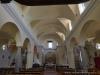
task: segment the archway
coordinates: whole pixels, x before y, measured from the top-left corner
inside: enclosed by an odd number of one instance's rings
[[[83,26],[80,32],[80,37],[89,38],[94,37],[96,32],[96,31],[100,30],[99,26],[99,22],[98,22],[94,20],[90,20],[86,22]]]
[[[31,48],[31,46],[30,41],[27,37],[24,41],[22,49],[22,62],[23,68],[26,68],[28,65],[28,53],[30,52]]]
[[[88,56],[90,62],[89,63],[90,65],[88,66],[93,68],[94,62],[95,51],[96,52],[97,52],[99,56],[100,52],[96,49],[96,44],[99,43],[99,39],[100,41],[99,36],[100,26],[99,28],[100,24],[98,21],[94,20],[88,20],[83,26],[81,32],[80,31],[80,36],[79,36],[81,40],[82,41],[85,48],[87,52]]]
[[[3,64],[1,65],[0,66],[1,67],[10,67],[15,65],[11,63],[16,62],[14,60],[18,50],[18,47],[16,46],[17,40],[16,39],[16,35],[18,35],[19,34],[20,36],[20,30],[17,28],[19,27],[15,26],[17,25],[11,22],[8,22],[3,25],[2,26],[0,29],[0,49],[1,47],[0,58],[1,56],[0,61],[1,61],[0,64]],[[21,40],[21,37],[18,38]]]
[[[89,67],[87,66],[89,66],[88,62],[89,63],[88,55],[86,50],[85,50],[84,46],[80,44],[81,42],[79,37],[72,37],[71,41],[70,42],[70,48],[72,52],[74,64],[75,64],[75,68],[78,69],[88,69]]]

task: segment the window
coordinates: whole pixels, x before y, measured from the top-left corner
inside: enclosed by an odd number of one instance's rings
[[[3,52],[5,49],[6,51],[6,45],[2,45]]]
[[[79,4],[79,9],[81,15],[84,11],[85,9],[85,4],[83,3],[81,4]]]
[[[100,50],[100,43],[96,43],[96,49]]]
[[[71,32],[72,28],[71,21],[69,19],[69,29]]]
[[[80,50],[80,59],[82,63],[82,54]]]
[[[52,41],[48,41],[48,48],[53,48],[53,42]]]

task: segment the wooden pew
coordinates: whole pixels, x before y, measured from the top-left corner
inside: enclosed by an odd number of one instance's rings
[[[0,75],[4,75],[12,73],[15,71],[14,68],[0,68]]]
[[[38,66],[40,67],[36,67],[29,69],[24,69],[26,68],[20,69],[20,72],[16,73],[14,68],[0,68],[0,75],[43,75],[44,67],[42,66]]]
[[[74,69],[70,68],[69,68],[66,66],[56,66],[56,68],[57,72],[58,72],[62,75],[66,75],[67,74],[68,75],[72,75],[72,72],[74,72]]]
[[[20,72],[16,73],[13,74],[16,75],[43,75],[44,68],[40,66],[41,67],[36,67],[28,69],[21,69]]]
[[[69,68],[68,68],[65,66],[57,66],[56,68],[57,72],[58,72],[62,75],[100,75],[100,70],[92,69],[86,70],[88,71],[84,70],[77,70]]]

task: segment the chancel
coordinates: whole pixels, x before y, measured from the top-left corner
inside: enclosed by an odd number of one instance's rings
[[[0,0],[0,75],[100,75],[100,13],[100,0]]]

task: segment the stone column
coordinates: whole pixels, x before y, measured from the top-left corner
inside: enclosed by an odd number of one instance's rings
[[[42,47],[41,46],[37,46],[37,57],[39,61],[39,64],[42,65],[43,65],[43,56]]]
[[[22,68],[22,63],[21,52],[21,48],[23,47],[17,46],[17,52],[15,58],[15,68],[16,72],[19,72],[19,69]]]
[[[29,48],[28,46],[27,53],[27,62],[26,66],[27,70],[28,68],[32,68],[33,60],[33,51],[30,46]]]
[[[75,68],[75,61],[74,57],[73,48],[72,46],[67,46],[67,50],[68,48],[67,53],[68,64],[70,68]]]

